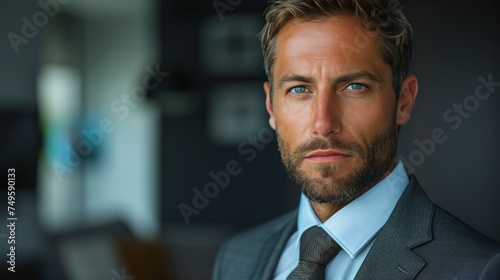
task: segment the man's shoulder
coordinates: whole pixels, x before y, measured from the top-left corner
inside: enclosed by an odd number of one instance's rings
[[[434,240],[449,243],[450,245],[455,243],[467,248],[474,248],[474,252],[479,252],[483,251],[500,253],[500,243],[497,241],[481,233],[465,223],[452,214],[441,208],[439,206],[435,206],[435,211],[433,219],[433,236]]]
[[[478,232],[432,202],[418,183],[416,179],[412,176],[409,184],[400,199],[391,216],[378,235],[359,272],[360,280],[373,275],[378,275],[380,279],[390,278],[403,272],[404,274],[418,276],[416,279],[500,279],[500,245],[492,239]]]
[[[498,242],[474,229],[452,214],[448,212],[431,201],[414,177],[411,177],[409,186],[406,195],[402,196],[399,207],[395,210],[397,218],[392,226],[404,227],[409,229],[399,229],[396,233],[404,233],[404,237],[412,240],[411,246],[426,245],[435,248],[434,252],[448,252],[459,251],[468,252],[466,255],[486,253],[496,253],[500,252],[500,246]],[[414,238],[417,234],[420,237]]]
[[[297,211],[295,210],[265,223],[240,233],[230,239],[223,245],[219,251],[212,276],[215,279],[249,279],[253,273],[260,273],[266,269],[260,266],[268,263],[270,258],[276,255],[272,252],[277,252],[287,239],[296,226]],[[265,258],[263,263],[261,258]]]
[[[421,272],[422,276],[426,276],[429,271],[433,271],[429,276],[436,273],[436,271],[452,271],[458,275],[467,275],[468,279],[472,279],[477,278],[477,275],[481,275],[482,279],[499,279],[500,273],[500,243],[474,229],[460,220],[456,217],[440,207],[436,206],[433,219],[432,235],[433,239],[429,243],[413,249],[427,261],[426,268]]]
[[[446,245],[450,245],[454,243],[459,247],[484,247],[494,251],[499,249],[499,243],[476,230],[471,227],[452,214],[432,202],[414,176],[410,176],[410,182],[407,188],[391,216],[392,220],[387,223],[393,228],[398,228],[394,231],[391,231],[391,237],[401,234],[409,243],[412,247],[420,244],[433,243],[441,243]]]

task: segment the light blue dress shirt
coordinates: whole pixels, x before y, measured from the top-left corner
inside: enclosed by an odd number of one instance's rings
[[[402,163],[398,162],[393,171],[381,181],[365,193],[344,207],[322,224],[317,217],[308,199],[302,193],[298,211],[297,231],[291,235],[279,260],[274,276],[274,280],[284,280],[298,264],[299,260],[300,237],[304,231],[313,226],[317,225],[323,228],[342,248],[336,257],[331,260],[326,269],[326,280],[345,280],[354,278],[374,242],[374,238],[388,219],[409,182],[408,176]]]

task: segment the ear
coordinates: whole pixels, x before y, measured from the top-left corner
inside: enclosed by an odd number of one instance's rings
[[[418,80],[414,75],[410,74],[403,81],[401,85],[397,107],[397,117],[396,119],[397,125],[401,125],[407,122],[410,118],[411,113],[418,91]]]
[[[270,83],[266,81],[263,86],[266,96],[266,108],[268,112],[270,117],[269,120],[269,124],[273,130],[276,130],[276,123],[273,111],[272,103],[271,88]]]

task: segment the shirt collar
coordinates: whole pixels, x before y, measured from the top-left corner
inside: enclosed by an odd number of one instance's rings
[[[376,185],[344,207],[322,224],[317,217],[309,201],[305,195],[301,194],[297,223],[299,235],[296,244],[296,249],[298,250],[302,233],[310,227],[318,225],[325,229],[326,232],[353,258],[372,240],[386,222],[394,209],[399,199],[409,182],[408,176],[402,163],[398,163],[392,172]]]

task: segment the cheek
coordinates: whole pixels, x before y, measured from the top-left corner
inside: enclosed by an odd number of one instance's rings
[[[343,128],[344,132],[351,134],[355,141],[362,145],[367,146],[372,140],[374,138],[387,129],[391,122],[395,122],[394,117],[394,107],[387,106],[367,105],[366,106],[351,108],[350,112],[346,112],[343,118]]]
[[[280,130],[282,134],[285,134],[290,137],[296,138],[300,135],[304,135],[307,130],[309,123],[308,117],[309,115],[305,107],[294,106],[287,106],[286,108],[282,107],[275,111],[275,117],[276,123]],[[286,140],[290,141],[293,139],[288,139]]]

